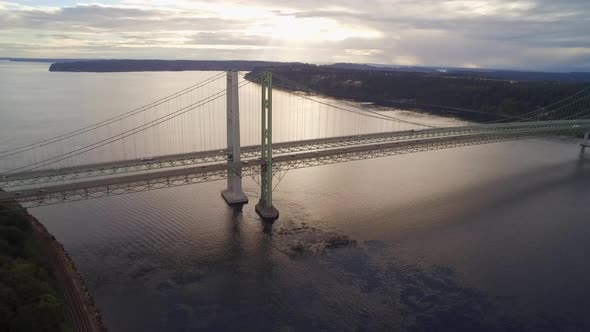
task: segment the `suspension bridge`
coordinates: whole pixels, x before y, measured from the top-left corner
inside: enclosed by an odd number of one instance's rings
[[[212,181],[227,180],[227,187],[221,194],[229,204],[246,204],[248,199],[242,190],[242,178],[251,177],[260,185],[261,195],[255,209],[263,219],[276,219],[279,213],[273,204],[272,195],[275,188],[288,171],[303,168],[372,158],[555,135],[585,135],[581,147],[582,154],[590,144],[590,87],[553,104],[500,120],[474,124],[450,120],[443,124],[433,122],[431,117],[417,117],[413,114],[394,113],[389,110],[326,98],[284,77],[267,72],[258,76],[256,80],[246,80],[237,72],[217,73],[205,80],[146,105],[63,134],[18,145],[5,146],[0,153],[0,201],[17,201],[24,207],[34,207]]]

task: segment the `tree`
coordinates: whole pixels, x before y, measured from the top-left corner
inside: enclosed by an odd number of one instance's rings
[[[8,253],[14,257],[15,257],[21,254],[24,248],[25,244],[25,235],[18,227],[14,226],[0,226],[0,240],[7,242],[11,246],[8,249]]]
[[[63,306],[58,299],[54,296],[50,294],[45,294],[40,297],[38,308],[38,317],[39,322],[43,325],[43,331],[59,331],[59,324],[63,321],[64,317],[63,311]]]
[[[59,291],[53,287],[57,282],[51,272],[51,267],[45,256],[41,254],[41,246],[35,242],[27,215],[19,212],[7,211],[5,207],[0,204],[0,332],[14,332],[35,331],[58,332],[64,320],[64,310],[63,303],[58,299]]]
[[[4,326],[8,326],[10,322],[13,318],[15,314],[15,310],[18,304],[18,298],[16,292],[11,288],[1,283],[0,284],[0,329]]]

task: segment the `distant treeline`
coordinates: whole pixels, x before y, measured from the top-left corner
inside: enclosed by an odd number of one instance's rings
[[[274,73],[318,92],[332,97],[363,102],[373,102],[379,105],[390,106],[405,109],[417,109],[437,113],[451,113],[455,116],[473,120],[485,120],[498,118],[502,115],[515,116],[544,107],[578,92],[590,84],[576,83],[565,83],[546,81],[514,81],[490,78],[480,74],[459,76],[446,73],[405,72],[374,70],[354,70],[338,68],[331,66],[298,65],[275,68],[259,68],[248,74],[245,78],[257,81],[258,74],[265,70],[270,70]],[[275,85],[287,89],[306,90],[285,82],[278,77],[272,80]],[[456,108],[472,110],[476,112],[461,111]]]
[[[53,274],[52,267],[41,246],[33,234],[32,226],[24,213],[12,210],[10,206],[0,204],[0,331],[13,332],[38,331],[55,332],[67,330],[71,330],[71,325],[66,320],[66,309],[60,287]]]
[[[458,77],[476,77],[501,80],[530,81],[551,81],[575,83],[590,83],[590,72],[550,72],[532,71],[514,70],[482,69],[447,67],[411,66],[400,66],[371,64],[337,63],[332,65],[322,66],[327,67],[352,70],[365,70],[378,71],[403,72],[424,73],[435,76]]]
[[[62,62],[53,63],[50,67],[48,71],[77,72],[117,72],[152,71],[224,71],[229,70],[250,71],[257,67],[266,67],[273,66],[277,67],[285,65],[292,65],[295,63],[286,63],[263,61],[221,61],[199,60],[90,60],[86,61]]]

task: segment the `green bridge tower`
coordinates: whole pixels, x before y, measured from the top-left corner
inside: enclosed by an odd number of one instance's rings
[[[262,93],[261,94],[261,107],[262,115],[261,136],[262,140],[261,151],[261,196],[259,201],[255,208],[256,212],[265,220],[276,220],[279,215],[278,210],[273,206],[272,199],[272,181],[273,177],[272,160],[272,72],[267,72],[262,75],[261,80]]]

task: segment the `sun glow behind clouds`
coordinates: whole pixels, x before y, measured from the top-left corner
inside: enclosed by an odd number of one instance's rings
[[[331,18],[313,17],[296,17],[297,11],[284,7],[267,7],[239,4],[241,3],[221,2],[210,3],[195,1],[153,0],[149,1],[139,0],[127,0],[123,3],[140,8],[159,8],[166,9],[175,8],[185,15],[189,12],[193,13],[194,17],[213,18],[243,22],[244,26],[241,33],[252,36],[269,37],[276,41],[311,43],[327,41],[341,41],[348,38],[377,39],[382,37],[382,32],[367,27],[351,26],[344,25]],[[351,11],[338,7],[331,10],[344,13]]]
[[[381,32],[368,29],[356,28],[344,26],[333,20],[324,18],[299,18],[292,16],[276,16],[269,20],[264,22],[259,26],[249,32],[256,35],[270,36],[275,40],[306,42],[341,41],[350,38],[375,39],[383,37]]]
[[[333,0],[318,2],[307,0],[215,0],[36,0],[0,0],[0,56],[27,57],[87,57],[219,59],[262,59],[282,61],[390,63],[400,65],[423,64],[457,66],[473,64],[484,67],[551,69],[560,68],[587,71],[590,63],[589,31],[590,21],[586,18],[590,8],[589,0],[367,0],[363,1]]]

